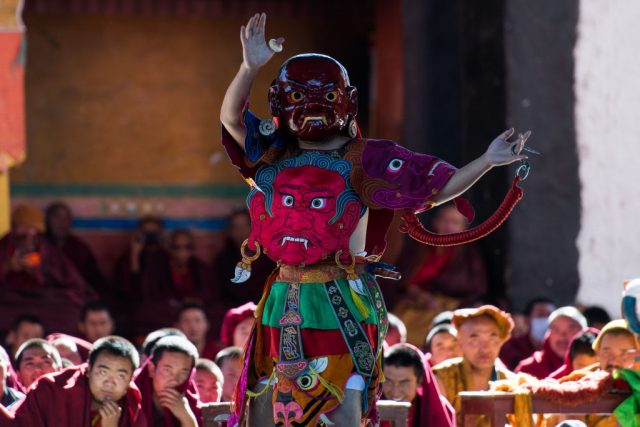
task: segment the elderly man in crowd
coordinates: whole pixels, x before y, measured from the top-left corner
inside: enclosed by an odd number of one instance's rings
[[[473,391],[488,390],[490,381],[510,378],[514,375],[498,360],[498,355],[503,344],[508,339],[513,328],[513,322],[510,315],[491,305],[486,305],[478,308],[460,309],[455,311],[452,322],[458,332],[457,336],[462,356],[457,358],[450,359],[435,366],[433,370],[442,392],[453,406],[457,415],[457,425],[464,426],[459,415],[461,408],[460,391]],[[488,420],[478,419],[476,425],[489,426]]]

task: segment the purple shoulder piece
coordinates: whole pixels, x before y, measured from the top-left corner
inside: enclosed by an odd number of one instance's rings
[[[434,204],[432,199],[446,184],[457,169],[451,165],[435,157],[429,155],[413,152],[388,140],[361,139],[352,142],[349,146],[346,157],[353,165],[351,176],[352,185],[367,206],[373,209],[385,208],[395,210],[408,208],[418,212],[430,209]]]

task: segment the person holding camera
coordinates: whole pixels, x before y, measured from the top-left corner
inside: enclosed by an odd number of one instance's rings
[[[117,280],[117,284],[123,297],[125,313],[132,313],[133,333],[142,335],[151,330],[166,326],[168,319],[175,319],[179,308],[186,302],[194,302],[202,304],[209,300],[214,287],[211,273],[209,267],[195,255],[195,242],[192,233],[186,229],[174,230],[166,241],[162,221],[154,217],[145,217],[140,220],[138,227],[131,239],[129,250],[121,257]],[[138,304],[132,308],[131,304],[134,300]]]

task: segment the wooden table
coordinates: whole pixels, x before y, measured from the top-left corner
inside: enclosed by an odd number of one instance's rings
[[[386,421],[390,421],[394,427],[407,427],[408,423],[410,404],[407,402],[383,401],[377,401],[377,406],[379,411],[380,419]],[[203,423],[205,427],[217,427],[228,418],[230,410],[230,402],[223,402],[221,403],[211,403],[203,404]]]
[[[503,392],[461,392],[461,416],[463,420],[469,415],[487,415],[493,427],[504,427],[506,420],[506,415],[514,413],[514,394]],[[617,393],[608,395],[597,401],[575,405],[570,405],[559,402],[533,397],[532,401],[533,407],[533,413],[560,414],[611,414],[614,409],[624,400],[630,395]]]

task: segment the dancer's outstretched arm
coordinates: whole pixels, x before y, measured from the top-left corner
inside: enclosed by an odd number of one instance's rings
[[[514,133],[514,129],[509,129],[497,137],[490,145],[484,154],[466,165],[456,172],[445,186],[434,198],[435,204],[441,204],[454,198],[465,192],[487,172],[495,166],[507,165],[517,161],[527,159],[526,155],[521,154],[527,140],[530,135],[530,130],[520,136],[513,142],[507,141]]]
[[[227,130],[240,146],[243,146],[246,133],[246,129],[242,121],[242,114],[244,105],[249,97],[251,88],[259,69],[269,61],[275,53],[266,42],[265,37],[266,14],[262,13],[252,16],[245,26],[241,26],[240,37],[243,49],[243,61],[238,72],[226,91],[220,114],[220,120]],[[284,42],[283,38],[276,39],[276,44],[280,45]]]

